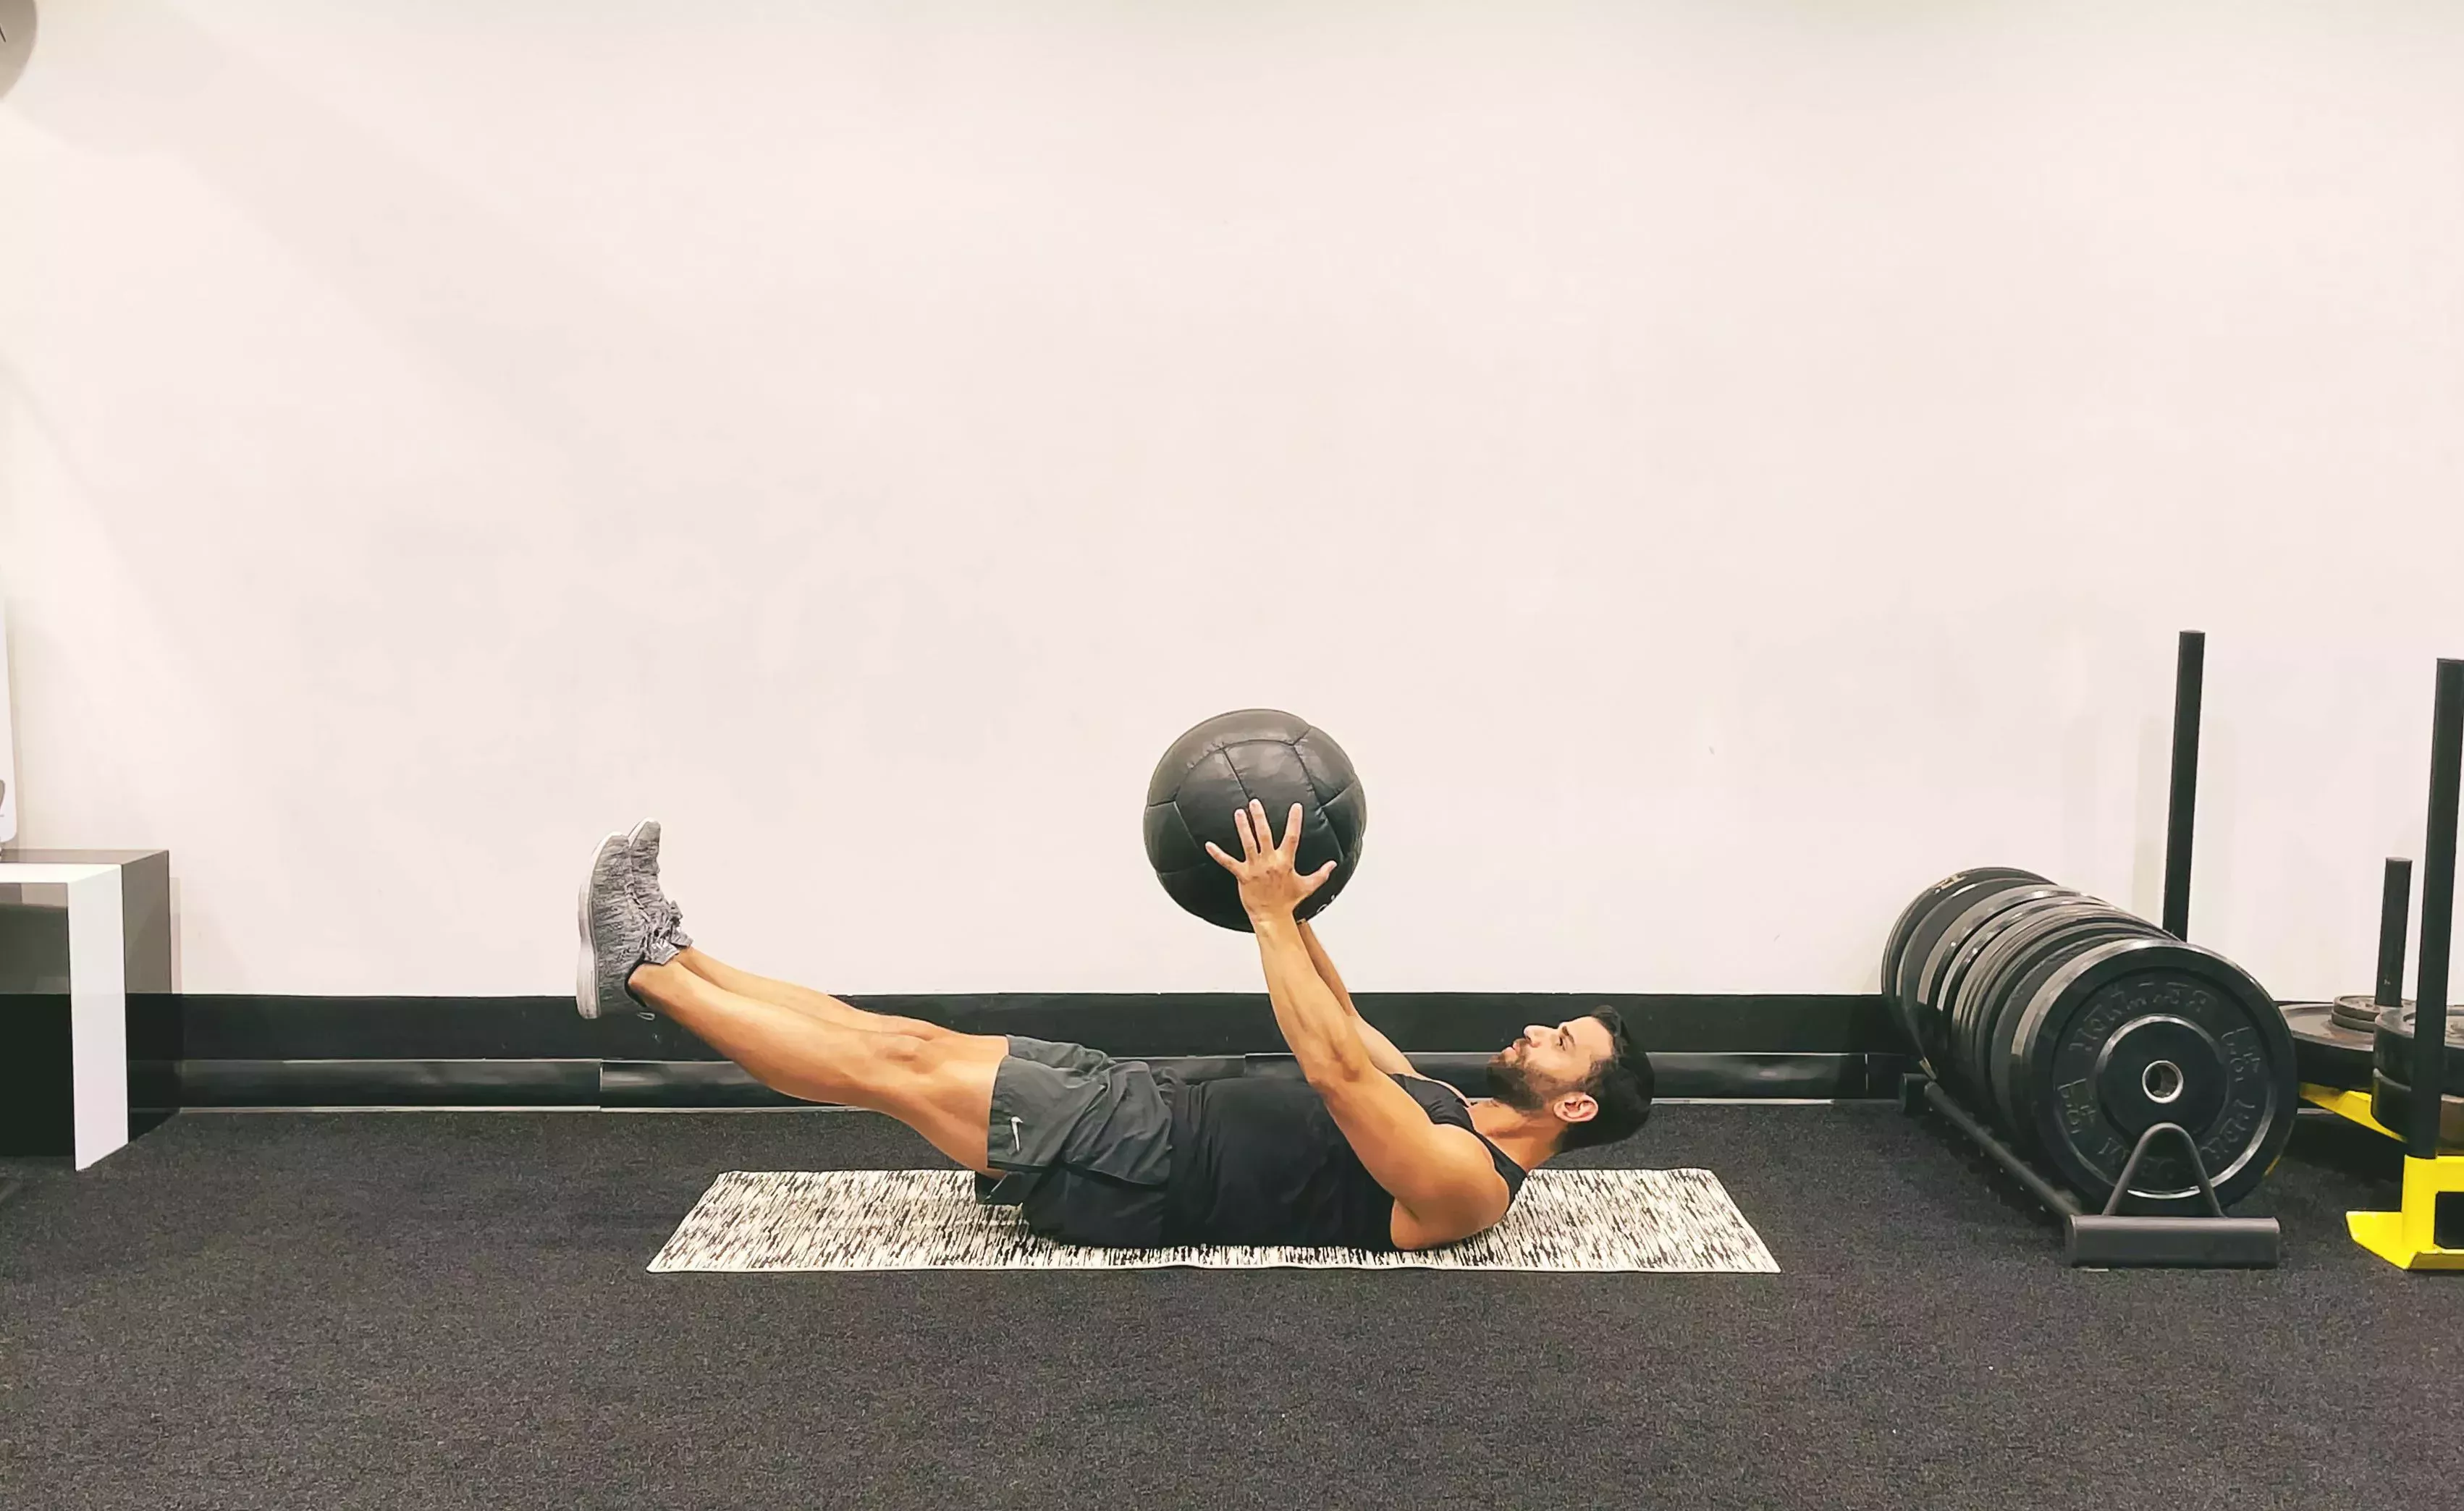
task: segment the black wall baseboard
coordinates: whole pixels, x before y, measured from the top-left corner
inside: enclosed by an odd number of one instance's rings
[[[223,1060],[184,1062],[180,1068],[184,1106],[198,1108],[431,1106],[618,1108],[786,1107],[803,1105],[770,1090],[725,1060],[635,1061]],[[1889,1097],[1911,1062],[1895,1055],[1671,1053],[1653,1056],[1660,1095],[1664,1098],[1838,1099]],[[1414,1059],[1423,1071],[1477,1094],[1485,1092],[1485,1054],[1420,1054]],[[1228,1061],[1239,1074],[1298,1074],[1286,1056],[1155,1057],[1157,1067],[1205,1070]]]
[[[536,1059],[692,1060],[715,1057],[676,1024],[636,1009],[594,1021],[579,1018],[570,996],[459,997],[352,997],[189,995],[179,1000],[179,1059]],[[1614,1007],[1652,1052],[1891,1054],[1904,1047],[1880,996],[1738,996],[1594,994],[1363,993],[1355,997],[1363,1014],[1406,1051],[1489,1051],[1509,1041],[1529,1022],[1552,1023],[1600,1006]],[[1119,1055],[1142,1057],[1268,1053],[1283,1047],[1264,994],[1019,994],[849,996],[856,1007],[923,1019],[968,1032],[1018,1034],[1084,1043]]]
[[[298,1106],[593,1106],[601,1104],[601,1061],[574,1059],[243,1059],[186,1060],[179,1064],[180,1103],[187,1107]]]
[[[670,1021],[634,1010],[596,1021],[579,1018],[570,997],[363,997],[143,994],[130,997],[131,1104],[145,1126],[181,1107],[386,1106],[709,1107],[790,1106]],[[1854,1098],[1892,1096],[1906,1052],[1880,996],[1362,993],[1361,1012],[1432,1073],[1477,1090],[1485,1058],[1531,1022],[1553,1023],[1603,1006],[1615,1007],[1652,1055],[1662,1097]],[[1083,1042],[1119,1056],[1183,1064],[1232,1062],[1263,1074],[1289,1064],[1264,994],[989,994],[849,997],[856,1005],[971,1031]],[[66,996],[11,996],[0,1032],[0,1153],[54,1154],[68,1150]]]
[[[432,1106],[670,1107],[790,1106],[670,1021],[635,1010],[592,1022],[579,1018],[569,997],[328,997],[194,995],[182,999],[177,1099],[185,1106]],[[1880,996],[1586,994],[1360,994],[1361,1012],[1434,1073],[1475,1089],[1486,1056],[1532,1022],[1555,1022],[1605,1005],[1616,1008],[1651,1053],[1663,1097],[1839,1098],[1892,1095],[1904,1052]],[[1085,1042],[1116,1055],[1166,1062],[1225,1058],[1262,1062],[1284,1057],[1270,1010],[1263,994],[1001,994],[849,997],[855,1005],[972,1031]]]

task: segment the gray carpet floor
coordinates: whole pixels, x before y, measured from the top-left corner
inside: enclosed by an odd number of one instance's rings
[[[1868,1103],[1836,1107],[1667,1106],[1628,1149],[1574,1162],[1711,1168],[1778,1258],[1779,1276],[1661,1276],[1192,1270],[790,1275],[648,1274],[644,1266],[719,1171],[927,1167],[944,1163],[904,1130],[865,1114],[185,1114],[86,1174],[25,1163],[0,1213],[0,1506],[44,1511],[145,1507],[1337,1506],[2035,1507],[2347,1507],[2457,1503],[2454,1412],[2464,1401],[2464,1280],[2396,1273],[2342,1237],[2345,1207],[2392,1204],[2394,1162],[2373,1140],[2308,1124],[2253,1210],[2283,1218],[2288,1259],[2274,1273],[2075,1272],[2062,1267],[2055,1230],[1940,1125]]]

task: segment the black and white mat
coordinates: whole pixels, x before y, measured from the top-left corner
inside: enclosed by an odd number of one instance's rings
[[[1465,1243],[1428,1253],[1381,1253],[1356,1249],[1222,1246],[1155,1249],[1086,1248],[1052,1242],[1027,1232],[1014,1208],[982,1206],[974,1199],[972,1176],[959,1171],[734,1172],[719,1175],[649,1266],[651,1272],[766,1272],[976,1269],[1265,1268],[1279,1267],[1483,1269],[1527,1271],[1705,1273],[1776,1273],[1779,1266],[1713,1174],[1705,1170],[1544,1170],[1532,1173],[1504,1223]]]

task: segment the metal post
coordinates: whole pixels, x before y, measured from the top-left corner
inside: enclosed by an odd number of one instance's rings
[[[2196,795],[2205,638],[2201,631],[2183,631],[2179,642],[2162,923],[2166,932],[2187,940],[2194,810]]]
[[[2381,1007],[2400,1005],[2402,994],[2402,976],[2408,952],[2408,931],[2412,862],[2403,858],[2388,858],[2385,864],[2377,988],[2374,1001]]]
[[[2458,831],[2459,778],[2464,778],[2464,660],[2442,659],[2438,666],[2433,722],[2430,815],[2423,885],[2423,923],[2418,981],[2410,1127],[2407,1131],[2408,1153],[2419,1159],[2435,1158],[2445,1080],[2447,1001]]]

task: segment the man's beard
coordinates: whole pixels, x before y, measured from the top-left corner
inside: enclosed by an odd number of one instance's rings
[[[1547,1100],[1535,1086],[1525,1065],[1509,1061],[1507,1051],[1501,1051],[1487,1062],[1485,1073],[1489,1094],[1500,1103],[1524,1113],[1536,1113],[1546,1108]]]

